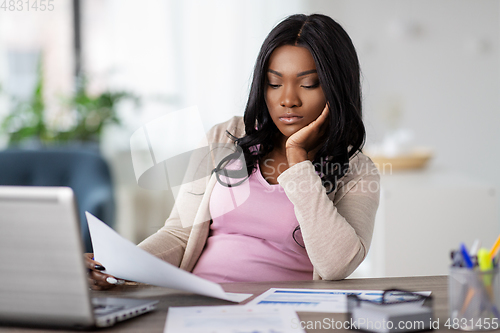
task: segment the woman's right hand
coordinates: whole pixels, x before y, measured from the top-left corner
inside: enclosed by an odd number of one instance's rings
[[[85,264],[88,270],[88,279],[89,287],[94,290],[105,290],[113,287],[124,282],[123,280],[120,280],[108,274],[105,274],[100,271],[105,270],[105,269],[101,264],[93,259],[93,253],[85,253],[84,256],[85,260]]]

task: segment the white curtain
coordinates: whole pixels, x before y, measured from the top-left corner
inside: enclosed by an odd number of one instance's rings
[[[232,116],[243,114],[255,60],[262,43],[272,27],[288,15],[303,12],[304,0],[277,0],[273,1],[255,0],[242,1],[222,0],[218,1],[194,0],[149,0],[140,2],[129,0],[86,0],[83,4],[83,30],[84,67],[92,83],[91,89],[100,90],[105,87],[128,90],[138,94],[144,98],[144,104],[140,111],[134,109],[133,105],[125,105],[120,111],[124,121],[123,127],[107,129],[102,144],[103,151],[114,161],[119,203],[118,223],[119,233],[137,242],[157,230],[168,215],[174,199],[170,192],[152,192],[138,188],[130,162],[129,141],[133,132],[142,126],[171,112],[197,104],[205,131],[215,124],[226,120]],[[157,97],[162,97],[165,102],[159,102]]]

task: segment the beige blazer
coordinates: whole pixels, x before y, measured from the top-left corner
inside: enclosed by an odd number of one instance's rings
[[[294,206],[294,210],[301,229],[302,236],[307,253],[314,267],[312,279],[338,280],[349,276],[366,257],[372,237],[376,212],[379,204],[380,178],[377,168],[367,156],[360,153],[351,158],[349,171],[339,182],[335,191],[327,195],[319,177],[310,161],[301,162],[289,168],[280,175],[277,180]],[[187,171],[191,181],[181,187],[171,214],[162,228],[139,244],[141,248],[168,262],[185,270],[192,271],[203,250],[209,234],[211,219],[209,209],[210,196],[217,180],[211,172],[222,158],[235,149],[227,131],[239,138],[244,135],[244,126],[242,117],[234,117],[228,121],[215,126],[207,134],[210,150],[209,154],[201,149],[191,158]]]

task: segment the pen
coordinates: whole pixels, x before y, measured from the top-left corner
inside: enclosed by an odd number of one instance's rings
[[[495,242],[493,246],[490,251],[490,258],[494,259],[500,247],[500,235]]]
[[[468,269],[472,270],[473,268],[473,264],[470,258],[469,253],[464,243],[461,243],[460,246],[459,251],[461,255],[462,259],[463,262]],[[465,299],[461,310],[461,314],[464,314],[473,298],[475,294],[475,289],[473,288],[469,288],[469,290]]]
[[[460,247],[460,251],[462,255],[463,260],[467,268],[472,269],[473,269],[474,266],[471,259],[469,255],[469,253],[464,243],[461,243]]]
[[[476,239],[472,245],[470,249],[469,254],[472,258],[473,257],[477,255],[478,251],[481,247],[481,243],[479,239]]]
[[[476,267],[478,263],[477,259],[477,255],[478,251],[481,247],[481,241],[478,239],[476,239],[473,243],[469,251],[469,254],[473,263],[474,267]]]

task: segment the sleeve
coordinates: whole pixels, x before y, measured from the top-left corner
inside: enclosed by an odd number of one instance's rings
[[[184,228],[180,222],[176,207],[174,206],[171,214],[163,227],[140,243],[138,246],[144,250],[169,263],[177,267],[179,267],[182,260],[191,229],[190,227]]]
[[[367,158],[365,159],[369,165],[364,173],[353,178],[346,183],[339,182],[337,191],[333,200],[328,196],[320,178],[316,173],[313,164],[309,161],[304,161],[289,168],[278,177],[278,181],[293,204],[295,213],[300,226],[305,247],[312,264],[321,278],[327,280],[340,280],[350,275],[366,257],[370,245],[373,232],[375,216],[379,204],[380,178],[378,171],[371,161]]]

